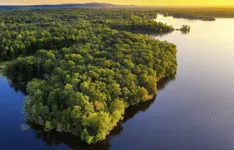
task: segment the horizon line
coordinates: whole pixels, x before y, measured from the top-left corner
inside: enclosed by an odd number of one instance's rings
[[[0,6],[35,6],[56,5],[74,5],[78,4],[76,5],[83,4],[107,4],[114,5],[125,6],[129,6],[146,7],[218,7],[216,6],[221,7],[234,7],[234,5],[220,5],[216,4],[204,5],[200,5],[194,4],[196,5],[180,4],[181,5],[173,4],[169,4],[171,5],[167,4],[151,5],[150,4],[146,5],[128,4],[124,4],[108,3],[91,2],[89,3],[59,3],[51,4],[47,3],[39,4],[0,4]]]

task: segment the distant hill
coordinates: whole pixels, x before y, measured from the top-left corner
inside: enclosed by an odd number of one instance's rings
[[[122,8],[137,7],[134,5],[118,5],[107,3],[85,3],[83,4],[64,4],[48,5],[24,5],[26,6],[18,5],[0,5],[0,9],[17,9],[21,8],[42,9],[59,8]]]

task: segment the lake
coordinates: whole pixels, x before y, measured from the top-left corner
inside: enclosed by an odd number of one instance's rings
[[[5,150],[31,150],[64,150],[68,149],[79,150],[160,150],[234,150],[234,91],[234,40],[233,36],[234,30],[234,19],[218,19],[214,22],[180,19],[175,19],[159,15],[157,21],[164,22],[178,28],[185,24],[191,26],[191,32],[187,34],[182,34],[178,31],[162,36],[157,36],[151,35],[152,37],[171,42],[177,45],[178,53],[177,52],[178,68],[176,78],[163,81],[159,84],[159,92],[155,100],[151,102],[142,104],[128,109],[125,118],[111,134],[106,141],[96,145],[90,146],[76,142],[76,138],[71,135],[67,134],[52,132],[48,133],[35,126],[28,130],[24,118],[23,107],[24,93],[19,86],[13,85],[7,81],[6,77],[0,77],[0,131],[1,135],[0,139],[1,143],[0,149]]]

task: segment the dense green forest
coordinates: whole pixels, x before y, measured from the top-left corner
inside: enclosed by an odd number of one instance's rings
[[[0,19],[0,37],[1,42],[0,51],[0,56],[1,60],[12,60],[5,69],[6,76],[12,81],[18,81],[27,83],[27,95],[24,106],[27,121],[43,126],[46,131],[54,129],[60,132],[69,132],[80,137],[81,140],[89,144],[98,142],[104,139],[123,117],[126,108],[133,105],[151,100],[157,92],[157,82],[163,78],[176,75],[177,64],[176,59],[176,46],[172,44],[153,39],[145,35],[132,33],[132,31],[143,30],[158,33],[167,33],[173,31],[173,27],[152,20],[158,15],[153,11],[120,10],[98,9],[52,9],[50,10],[31,10],[9,11],[1,12]]]
[[[156,22],[151,19],[157,17],[157,13],[153,11],[117,10],[85,9],[65,9],[63,10],[31,10],[25,11],[21,10],[11,11],[6,11],[0,12],[0,60],[10,60],[18,57],[19,56],[24,56],[33,54],[39,49],[58,49],[69,46],[76,43],[78,39],[79,40],[85,42],[89,38],[89,34],[93,34],[89,30],[92,28],[108,28],[119,30],[132,31],[136,31],[140,30],[147,31],[153,33],[161,33],[170,32],[174,30],[172,26],[169,26],[160,22]]]

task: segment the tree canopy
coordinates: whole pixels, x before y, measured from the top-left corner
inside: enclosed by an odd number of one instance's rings
[[[132,105],[152,100],[157,92],[157,82],[164,77],[174,76],[177,68],[176,55],[176,46],[167,42],[163,42],[141,34],[135,34],[128,31],[141,29],[164,33],[174,30],[172,27],[162,23],[155,22],[150,19],[157,14],[150,11],[119,10],[97,9],[66,9],[62,10],[48,10],[5,12],[1,17],[4,23],[1,29],[1,60],[16,59],[7,65],[5,73],[11,81],[22,81],[27,83],[27,95],[24,106],[27,121],[42,125],[46,131],[54,129],[58,131],[69,132],[80,137],[80,139],[90,144],[98,142],[104,139],[123,117],[126,108]]]
[[[1,11],[0,20],[0,61],[15,59],[19,56],[25,56],[33,54],[40,49],[59,49],[63,47],[67,47],[73,44],[78,40],[86,42],[86,40],[92,32],[93,28],[108,28],[127,31],[137,31],[141,30],[156,33],[161,33],[170,32],[174,30],[172,26],[167,25],[160,22],[156,22],[151,19],[156,17],[157,13],[153,11],[120,10],[118,9],[111,10],[101,9],[55,9],[43,10],[29,10]]]

